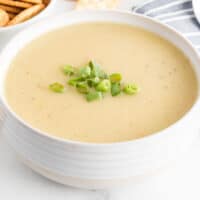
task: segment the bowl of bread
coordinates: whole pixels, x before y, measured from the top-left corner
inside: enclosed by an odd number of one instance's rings
[[[54,8],[54,3],[56,3],[56,0],[0,0],[0,51],[9,40],[19,31],[35,22],[36,22],[43,18],[50,15],[51,13],[52,8]]]
[[[38,18],[40,16],[44,14],[51,6],[54,1],[54,0],[6,0],[0,0],[0,31],[4,29],[10,28],[10,27],[23,24],[31,21]]]

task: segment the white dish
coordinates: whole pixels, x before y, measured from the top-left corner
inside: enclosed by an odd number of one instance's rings
[[[4,121],[4,126],[7,140],[24,161],[34,170],[47,177],[58,182],[78,187],[91,188],[89,189],[105,188],[123,183],[142,176],[163,166],[175,159],[191,145],[198,133],[199,124],[197,120],[200,116],[200,107],[199,96],[197,101],[190,111],[180,120],[175,124],[164,130],[151,136],[136,140],[127,142],[108,144],[91,144],[64,140],[49,136],[36,129],[31,127],[14,113],[7,103],[4,94],[4,79],[10,63],[18,51],[33,39],[36,38],[42,34],[54,29],[72,24],[89,21],[107,21],[111,22],[124,23],[145,28],[160,35],[173,43],[184,52],[193,64],[198,78],[198,82],[200,86],[200,59],[197,53],[191,45],[185,38],[175,31],[167,26],[146,17],[134,14],[112,11],[82,11],[78,12],[72,12],[55,17],[36,24],[23,31],[13,38],[1,54],[0,67],[0,92],[4,113],[3,117]]]

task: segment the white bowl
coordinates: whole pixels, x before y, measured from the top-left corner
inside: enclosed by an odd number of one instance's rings
[[[55,8],[55,3],[58,1],[56,0],[50,0],[49,4],[47,5],[45,9],[40,12],[40,13],[28,20],[22,23],[11,26],[5,27],[0,27],[0,44],[6,44],[9,39],[19,31],[33,23],[36,22],[41,19],[47,16],[51,13],[52,8]]]
[[[17,53],[27,44],[33,39],[49,31],[72,24],[95,21],[103,21],[129,24],[135,26],[141,27],[160,35],[170,41],[183,51],[193,64],[200,86],[200,59],[197,53],[188,41],[182,36],[174,30],[160,23],[149,18],[134,14],[114,11],[82,11],[67,13],[47,20],[34,25],[23,31],[13,38],[4,50],[0,56],[0,89],[1,103],[4,111],[2,117],[4,121],[4,129],[5,135],[8,141],[25,163],[41,174],[55,181],[73,186],[94,189],[111,187],[142,176],[147,173],[154,171],[165,165],[169,162],[179,157],[181,153],[187,150],[198,134],[200,114],[200,105],[199,96],[192,108],[184,117],[168,128],[161,131],[150,136],[131,141],[107,144],[94,144],[65,140],[50,136],[37,129],[32,127],[17,115],[7,103],[4,93],[4,79],[10,64]]]

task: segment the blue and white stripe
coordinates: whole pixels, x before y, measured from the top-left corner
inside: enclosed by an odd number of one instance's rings
[[[134,8],[133,9],[134,12],[142,14],[147,16],[152,17],[165,23],[171,26],[180,32],[191,41],[194,46],[200,51],[200,26],[195,17],[192,6],[192,1],[190,0],[151,0],[146,3],[138,7]]]

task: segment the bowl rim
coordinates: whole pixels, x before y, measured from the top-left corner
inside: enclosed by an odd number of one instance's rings
[[[53,7],[56,2],[56,0],[50,0],[50,1],[46,7],[40,12],[36,15],[29,19],[21,23],[10,26],[0,27],[0,33],[2,32],[11,31],[16,29],[21,28],[34,22],[40,17],[46,13],[50,11],[49,10]]]
[[[38,128],[36,128],[31,125],[16,113],[9,104],[6,99],[5,95],[0,96],[0,101],[6,109],[6,113],[7,112],[19,123],[24,127],[29,129],[37,135],[41,137],[49,140],[53,142],[58,142],[63,144],[76,145],[80,147],[97,147],[101,148],[108,147],[118,147],[132,145],[137,143],[153,141],[164,135],[165,136],[169,135],[169,133],[173,128],[189,118],[194,112],[198,108],[200,108],[200,102],[199,91],[197,97],[190,109],[179,119],[169,126],[159,131],[157,131],[149,135],[135,139],[131,140],[116,142],[100,143],[80,141],[66,139],[48,134],[48,132],[43,131]],[[166,24],[164,24],[157,20],[140,14],[125,11],[113,10],[108,10],[104,9],[104,10],[91,10],[71,11],[67,12],[69,13],[60,14],[56,16],[45,19],[39,22],[35,23],[26,29],[21,31],[14,36],[3,49],[0,55],[6,50],[7,51],[9,46],[15,41],[17,37],[24,34],[31,29],[37,27],[41,27],[45,23],[47,23],[52,20],[57,20],[62,18],[66,19],[68,15],[73,14],[82,14],[86,13],[93,14],[97,12],[102,14],[102,15],[107,13],[112,14],[116,14],[129,15],[129,17],[137,17],[151,22],[163,28],[167,29],[182,39],[188,47],[190,47],[196,57],[200,60],[200,56],[197,50],[191,45],[190,41],[173,28]],[[199,78],[197,82],[200,82]],[[53,30],[49,30],[48,32]]]

